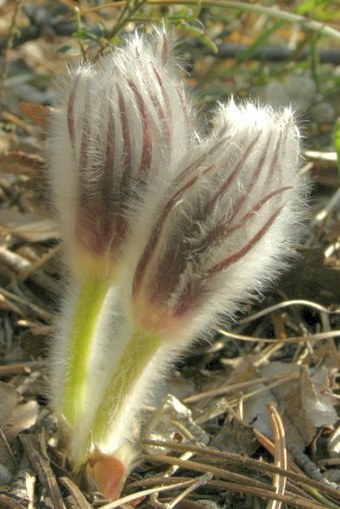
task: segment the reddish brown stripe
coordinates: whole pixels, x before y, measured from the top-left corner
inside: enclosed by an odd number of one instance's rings
[[[204,277],[210,277],[223,270],[227,268],[245,256],[261,239],[266,233],[277,218],[283,207],[283,205],[278,209],[271,215],[269,219],[259,231],[253,236],[251,240],[246,243],[240,250],[213,266],[209,268],[206,272]]]
[[[131,143],[129,129],[128,121],[124,97],[120,88],[117,84],[116,86],[118,95],[118,103],[119,107],[121,124],[122,128],[123,148],[123,172],[124,176],[131,176],[131,162],[132,158],[131,151]]]
[[[165,112],[162,106],[155,93],[151,94],[151,98],[160,118],[163,122],[164,134],[164,142],[167,147],[170,147],[172,142],[172,132],[170,128],[173,121],[171,104],[168,95],[164,86],[162,78],[159,73],[157,69],[152,64],[152,68],[158,83],[160,87],[162,96],[164,100],[165,108]]]
[[[220,187],[208,204],[206,206],[205,210],[205,214],[208,215],[212,210],[214,206],[220,197],[224,194],[226,190],[240,173],[253,147],[256,144],[257,140],[256,138],[245,150],[244,148],[244,153],[241,159],[238,163],[235,168]],[[220,164],[223,165],[223,162]]]
[[[213,165],[211,165],[203,171],[199,169],[209,156],[210,156],[219,149],[221,145],[227,141],[227,138],[221,139],[215,144],[204,154],[194,161],[187,167],[174,179],[173,183],[173,187],[180,186],[185,180],[189,175],[189,177],[194,168],[198,172],[194,174],[199,175],[216,167]]]
[[[140,165],[139,170],[139,175],[144,176],[150,169],[152,157],[153,137],[151,118],[147,108],[143,99],[139,91],[133,82],[129,79],[129,84],[135,96],[141,117],[141,125],[143,133],[143,146]]]
[[[134,295],[138,291],[143,277],[145,273],[145,269],[152,256],[155,251],[161,236],[162,230],[169,214],[186,191],[193,186],[201,175],[201,173],[197,174],[188,181],[179,189],[176,192],[167,203],[163,209],[163,211],[153,230],[149,243],[147,245],[136,269],[133,285],[133,289]],[[214,165],[205,169],[204,173],[214,169]]]
[[[79,73],[76,77],[71,90],[68,101],[67,110],[67,121],[68,129],[72,147],[74,150],[75,146],[75,137],[74,114],[74,105],[77,86],[80,78],[80,74]]]
[[[292,186],[287,186],[276,190],[269,193],[264,197],[246,214],[242,218],[236,226],[230,227],[226,227],[225,234],[230,234],[240,228],[260,210],[265,204],[268,201],[272,198],[288,190],[292,189]]]
[[[106,136],[105,155],[104,169],[102,182],[103,184],[103,191],[107,190],[111,190],[112,186],[114,167],[115,143],[115,122],[114,115],[111,104],[109,104],[109,114],[107,130]]]
[[[86,96],[86,103],[81,125],[82,129],[81,134],[81,141],[79,161],[79,178],[81,186],[87,181],[88,151],[90,144],[90,126],[89,121],[90,111],[88,98]]]

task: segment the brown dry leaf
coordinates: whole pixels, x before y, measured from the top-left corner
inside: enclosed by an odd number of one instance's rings
[[[222,451],[226,451],[247,456],[254,454],[258,447],[258,443],[255,437],[252,427],[244,424],[239,419],[226,419],[220,430],[212,439],[209,445]]]
[[[164,399],[162,403],[157,410],[153,414],[151,419],[148,423],[144,433],[145,437],[150,440],[166,440],[170,437],[174,437],[178,432],[182,434],[183,437],[190,437],[191,440],[195,442],[208,444],[210,437],[193,419],[191,410],[178,400],[175,396],[168,394]]]
[[[19,151],[15,151],[0,155],[0,171],[3,173],[12,173],[21,175],[22,174],[33,176],[39,175],[44,165],[44,160],[40,156],[33,154],[29,154]]]
[[[36,423],[38,416],[39,410],[39,406],[37,402],[33,400],[21,404],[17,406],[14,410],[11,416],[4,427],[3,426],[3,431],[7,439],[10,440],[16,438],[19,433],[31,427]]]
[[[23,214],[19,212],[11,210],[2,210],[0,213],[0,224],[7,232],[17,236],[29,242],[42,242],[53,239],[58,238],[60,235],[55,224],[52,220],[46,219],[39,215],[34,213],[27,213]]]
[[[304,450],[306,446],[310,444],[316,433],[317,428],[335,423],[337,416],[333,407],[334,402],[330,396],[322,394],[323,389],[328,389],[328,370],[324,368],[317,369],[311,377],[306,367],[278,362],[272,362],[261,369],[261,375],[270,377],[282,374],[288,375],[298,373],[300,378],[294,379],[287,379],[284,383],[263,392],[262,391],[245,403],[244,412],[245,420],[250,423],[254,423],[254,427],[267,436],[272,436],[267,409],[267,404],[274,401],[278,404],[285,428],[288,444],[292,444],[300,450]]]
[[[330,457],[338,459],[340,455],[340,424],[339,424],[330,436],[328,440],[327,447]]]
[[[47,122],[50,112],[52,108],[48,106],[45,106],[41,104],[22,101],[19,104],[20,110],[35,123],[41,126],[45,126]]]
[[[12,384],[0,382],[0,425],[3,433],[7,440],[13,440],[22,431],[29,428],[35,424],[38,416],[38,403],[35,401],[22,402],[22,397]]]
[[[17,467],[16,463],[16,459],[12,449],[13,442],[20,432],[32,427],[36,423],[38,415],[39,409],[38,403],[34,400],[26,402],[21,402],[22,398],[18,391],[11,384],[0,382],[0,426],[1,430],[0,437],[0,484],[6,484],[10,483]]]
[[[334,424],[337,419],[337,414],[334,408],[335,400],[329,395],[331,392],[329,380],[329,369],[322,367],[317,369],[313,375],[309,377],[307,370],[302,370],[300,380],[301,384],[300,388],[301,392],[301,399],[303,404],[303,408],[307,419],[316,427],[320,427]]]

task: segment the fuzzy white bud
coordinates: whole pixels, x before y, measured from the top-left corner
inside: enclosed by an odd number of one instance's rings
[[[69,428],[71,454],[77,469],[84,464],[103,492],[110,497],[117,497],[132,457],[129,445],[135,420],[154,383],[165,373],[167,368],[200,334],[211,330],[222,315],[230,318],[247,298],[263,291],[264,284],[274,279],[285,265],[299,237],[306,183],[299,172],[299,134],[290,108],[278,112],[249,103],[220,105],[213,117],[210,133],[200,137],[196,129],[196,115],[177,72],[171,49],[172,45],[164,30],[157,29],[151,40],[136,34],[122,47],[93,64],[86,64],[71,72],[60,86],[59,105],[52,121],[47,145],[53,199],[60,218],[67,247],[66,260],[73,275],[73,289],[59,319],[60,326],[53,345],[52,396],[56,412]],[[108,326],[112,320],[114,336]]]
[[[221,105],[214,116],[212,133],[203,145],[192,149],[182,163],[182,170],[169,187],[167,200],[164,204],[136,271],[133,284],[133,305],[139,320],[144,327],[160,331],[170,338],[175,335],[181,341],[189,339],[215,322],[221,312],[231,317],[242,302],[255,292],[261,291],[265,282],[273,280],[285,264],[300,233],[302,202],[306,184],[298,171],[299,157],[299,134],[289,109],[280,112],[246,103],[238,107],[232,99],[227,105]]]
[[[82,65],[70,71],[59,83],[56,110],[51,120],[47,148],[52,197],[59,216],[68,251],[67,260],[75,274],[86,272],[95,276],[110,277],[126,253],[126,247],[134,230],[138,229],[138,239],[141,230],[148,232],[147,221],[138,221],[138,216],[146,201],[150,186],[157,187],[160,192],[172,178],[185,151],[198,138],[192,124],[191,104],[187,99],[182,81],[178,77],[178,67],[172,56],[171,43],[164,30],[158,28],[150,41],[136,34],[125,45],[95,62]]]

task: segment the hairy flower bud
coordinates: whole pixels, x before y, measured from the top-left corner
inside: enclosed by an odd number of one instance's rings
[[[136,225],[137,217],[143,207],[150,184],[162,188],[172,178],[178,167],[178,163],[191,140],[196,134],[191,124],[190,102],[186,100],[183,84],[177,77],[178,73],[170,51],[171,44],[164,31],[160,29],[149,42],[136,34],[125,45],[94,63],[82,65],[72,71],[60,82],[57,109],[51,122],[48,146],[49,165],[52,193],[61,222],[65,239],[69,249],[68,258],[75,273],[82,272],[105,278],[115,273],[126,251],[126,245]],[[145,220],[141,228],[147,231]]]
[[[261,108],[248,103],[240,107],[232,101],[221,108],[215,113],[213,131],[205,146],[192,151],[186,166],[169,187],[168,200],[164,206],[137,267],[133,283],[133,305],[139,322],[146,328],[160,332],[170,338],[190,337],[215,321],[221,312],[231,316],[241,302],[252,293],[260,291],[264,283],[276,276],[290,253],[291,244],[295,241],[300,230],[301,193],[304,189],[303,180],[297,172],[299,153],[299,135],[290,109],[277,114],[268,108]]]
[[[231,317],[240,305],[253,294],[261,292],[265,283],[272,280],[284,266],[299,235],[305,188],[304,180],[297,170],[299,158],[299,134],[289,108],[279,113],[247,103],[240,107],[231,101],[225,106],[220,106],[214,117],[212,132],[200,146],[193,146],[181,161],[181,169],[169,186],[148,241],[135,269],[129,275],[122,291],[126,315],[133,327],[124,349],[116,358],[110,379],[86,438],[79,435],[74,443],[75,450],[87,448],[95,457],[98,450],[107,457],[115,458],[117,453],[124,464],[124,457],[120,453],[124,444],[129,442],[134,421],[154,382],[166,372],[166,368],[201,334],[216,326],[222,315]],[[110,477],[99,476],[100,469],[98,464],[97,480],[104,492],[109,492]]]
[[[117,282],[132,257],[140,255],[147,240],[156,211],[157,199],[150,203],[150,189],[156,189],[160,196],[179,168],[179,162],[188,148],[199,142],[194,126],[190,103],[187,99],[182,81],[178,78],[177,65],[172,55],[170,41],[164,29],[158,29],[149,38],[135,34],[121,47],[94,63],[88,63],[70,71],[60,83],[56,109],[51,120],[47,146],[51,192],[61,225],[66,247],[65,260],[71,270],[72,282],[63,309],[52,351],[53,365],[51,391],[56,411],[71,426],[75,426],[86,409],[86,403],[91,374],[96,368],[97,351],[103,350],[99,327],[104,302],[111,286]]]
[[[248,297],[262,291],[264,284],[273,279],[284,266],[299,235],[305,183],[299,172],[299,135],[290,109],[277,112],[248,103],[238,106],[232,100],[215,111],[210,133],[200,138],[195,128],[195,113],[176,73],[169,41],[164,31],[159,29],[151,40],[135,34],[125,45],[94,64],[86,64],[71,72],[60,89],[60,103],[52,121],[48,145],[51,185],[67,246],[67,260],[73,274],[73,288],[62,310],[52,354],[53,364],[51,390],[56,412],[68,429],[71,455],[76,469],[86,464],[86,470],[107,497],[117,497],[135,456],[130,444],[135,420],[152,388],[169,366],[196,338],[216,325],[221,316],[230,317]]]

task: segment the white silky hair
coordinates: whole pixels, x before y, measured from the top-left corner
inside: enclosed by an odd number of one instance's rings
[[[167,376],[175,361],[183,355],[184,349],[182,345],[176,345],[164,344],[153,356],[151,360],[146,366],[142,374],[138,379],[138,383],[129,392],[125,392],[122,396],[122,404],[116,414],[112,408],[112,419],[108,422],[106,432],[102,435],[106,437],[100,441],[88,444],[88,436],[91,435],[91,415],[86,416],[77,427],[77,432],[72,435],[70,446],[71,454],[76,464],[79,464],[84,457],[84,453],[89,454],[95,451],[99,451],[104,454],[111,455],[115,455],[116,451],[120,449],[124,450],[124,444],[132,444],[136,442],[145,418],[144,407],[152,397],[155,387],[161,379]],[[96,407],[92,410],[90,407],[90,401],[96,402],[98,397],[102,392],[99,385],[100,380],[91,386],[89,394],[89,409],[91,414],[95,412]],[[119,364],[120,355],[115,355],[111,360],[112,369]],[[125,465],[129,467],[127,459],[124,460]],[[100,388],[98,394],[96,388]],[[84,447],[88,447],[86,452]]]
[[[112,158],[110,162],[111,180],[110,184],[113,206],[120,200],[126,200],[124,215],[134,231],[134,251],[138,250],[137,240],[141,242],[141,250],[156,210],[146,203],[148,186],[154,186],[162,194],[180,167],[179,163],[189,146],[200,141],[191,102],[181,79],[179,67],[173,55],[174,40],[168,36],[163,28],[157,28],[152,36],[143,36],[137,33],[127,39],[125,45],[117,48],[94,63],[87,63],[70,70],[57,84],[56,109],[51,119],[46,145],[46,156],[49,162],[48,169],[52,199],[61,224],[63,237],[68,251],[65,260],[70,262],[75,275],[80,268],[76,260],[71,261],[77,254],[75,235],[80,179],[90,199],[100,200],[100,187],[107,148],[109,126],[112,121]],[[143,160],[143,150],[151,152],[147,173],[142,179],[139,173]],[[122,184],[124,173],[128,174],[126,184]],[[141,214],[143,208],[149,207],[149,213]],[[74,141],[69,129],[74,132]],[[81,225],[86,232],[86,224]]]
[[[90,364],[86,415],[71,438],[71,451],[76,462],[81,462],[93,420],[112,374],[120,362],[133,330],[146,327],[150,312],[155,303],[174,328],[149,331],[151,335],[157,332],[164,338],[164,343],[147,366],[133,391],[123,395],[124,402],[106,441],[89,446],[106,454],[113,454],[133,438],[133,424],[158,380],[168,372],[170,366],[200,337],[210,334],[222,316],[232,319],[240,305],[252,296],[260,294],[285,268],[299,238],[305,210],[304,197],[308,186],[299,171],[300,138],[290,108],[278,112],[248,102],[238,105],[233,100],[219,106],[213,116],[211,132],[203,136],[197,128],[196,113],[179,76],[177,63],[173,56],[173,43],[161,28],[150,39],[138,34],[133,35],[124,45],[94,64],[86,64],[70,71],[59,87],[57,111],[52,119],[47,144],[47,155],[53,200],[59,215],[66,244],[66,259],[75,257],[69,264],[72,272],[77,258],[77,243],[74,239],[80,172],[90,197],[97,197],[108,146],[107,133],[112,131],[111,190],[114,200],[125,199],[128,204],[125,211],[130,230],[123,245],[121,274],[106,298],[95,334]],[[63,395],[63,378],[67,369],[68,339],[83,273],[75,269],[65,296],[52,349],[51,397],[58,412]],[[150,245],[157,221],[173,197],[174,201],[159,229],[157,240],[145,267],[137,294],[144,319],[141,325],[134,303],[133,283],[141,258]],[[190,282],[199,282],[202,298],[179,317],[176,308]],[[158,304],[151,299],[153,289],[162,286],[164,260],[173,271],[174,282],[171,291],[162,295]],[[138,173],[145,157],[149,165],[142,185]],[[130,165],[128,187],[120,188],[128,160]],[[172,249],[181,262],[181,266],[172,264]],[[221,233],[208,237],[220,224]],[[222,265],[230,257],[230,264]],[[84,157],[84,139],[87,143]],[[110,121],[115,127],[109,130]]]
[[[110,122],[114,122],[112,141],[114,149],[110,163],[112,172],[111,191],[114,198],[119,197],[119,186],[124,170],[124,142],[130,149],[129,185],[126,212],[131,227],[123,255],[123,266],[134,264],[146,243],[150,229],[157,214],[157,206],[167,187],[181,167],[180,163],[189,147],[198,144],[200,139],[195,123],[193,108],[181,79],[179,66],[174,55],[174,42],[161,27],[150,37],[135,34],[126,41],[125,45],[102,58],[96,64],[86,63],[72,69],[58,82],[55,109],[50,121],[46,150],[52,200],[60,221],[64,243],[64,259],[71,272],[57,321],[57,330],[51,341],[51,355],[50,399],[58,417],[63,406],[65,377],[69,366],[69,339],[83,277],[89,275],[82,269],[75,232],[79,202],[80,178],[90,196],[96,197],[102,176]],[[130,331],[127,320],[122,318],[117,294],[120,279],[107,295],[94,336],[90,364],[86,414],[77,427],[71,446],[75,460],[83,440],[91,427],[92,420],[110,377],[122,354]],[[151,131],[151,149],[150,168],[142,186],[137,174],[143,157],[145,127]],[[126,410],[131,418],[146,392],[145,385],[150,385],[149,377],[146,373],[139,396],[130,395]],[[130,427],[117,423],[125,439],[130,436]]]
[[[207,157],[201,170],[201,178],[182,197],[172,209],[163,227],[159,242],[145,270],[144,283],[141,289],[144,303],[148,303],[148,295],[157,284],[161,284],[162,275],[159,271],[163,260],[176,243],[187,259],[182,272],[176,274],[177,282],[174,291],[169,295],[162,296],[166,304],[162,311],[170,315],[183,290],[191,281],[201,277],[211,268],[244,248],[277,210],[278,214],[268,228],[245,254],[214,274],[202,279],[206,295],[201,305],[188,312],[187,326],[183,332],[183,342],[190,341],[203,330],[209,329],[221,314],[232,318],[239,305],[253,295],[260,294],[268,283],[274,280],[283,270],[294,251],[294,245],[300,239],[305,208],[304,201],[308,185],[305,178],[298,172],[300,148],[300,140],[292,111],[288,109],[278,112],[249,103],[238,106],[232,99],[227,105],[221,105],[213,117],[213,130],[204,149],[206,153],[215,143],[222,132],[226,139],[211,156]],[[199,249],[207,236],[219,222],[228,224],[231,219],[234,226],[241,225],[215,239],[203,250]],[[207,217],[201,217],[202,210],[240,163],[237,175],[220,195]],[[215,165],[215,169],[204,174],[204,168]]]
[[[182,170],[201,157],[203,153],[211,153],[198,168],[194,165],[185,182],[196,173],[200,171],[200,179],[174,205],[162,227],[160,239],[145,269],[144,280],[140,289],[145,306],[143,324],[147,324],[154,304],[148,300],[149,292],[159,284],[163,275],[160,271],[160,265],[168,250],[177,245],[179,250],[184,247],[189,250],[182,253],[187,259],[182,272],[177,273],[174,266],[175,290],[164,297],[165,306],[160,305],[160,312],[173,318],[174,328],[159,330],[164,338],[164,342],[150,364],[146,367],[137,387],[132,394],[126,395],[124,407],[106,441],[100,445],[101,451],[111,453],[131,438],[132,425],[157,381],[168,372],[169,367],[200,338],[209,338],[220,322],[232,319],[241,306],[252,297],[261,295],[268,284],[273,282],[286,266],[301,236],[305,213],[305,199],[309,184],[298,170],[300,159],[300,136],[294,122],[293,112],[289,109],[278,112],[249,103],[237,106],[232,99],[227,105],[220,105],[213,118],[212,132],[202,145],[185,157],[181,164]],[[221,262],[244,248],[273,215],[273,220],[254,244],[249,246],[245,253],[223,269],[218,270],[204,281],[204,297],[197,307],[190,308],[185,316],[178,319],[173,310],[185,286]],[[141,325],[131,300],[132,289],[131,271],[127,271],[122,291],[124,311],[130,324]],[[226,224],[233,216],[233,225],[241,225],[229,234],[216,239],[202,251],[198,250],[209,232],[225,217]],[[241,162],[237,175],[220,195],[207,217],[201,217],[200,212]],[[212,150],[221,136],[224,141],[216,150]],[[170,185],[167,200],[177,191]],[[204,168],[214,167],[211,172],[204,173]]]

